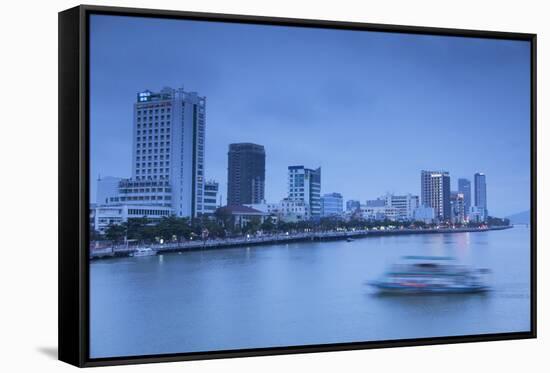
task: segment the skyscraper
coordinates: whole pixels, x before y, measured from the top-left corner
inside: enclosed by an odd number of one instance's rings
[[[309,206],[309,219],[319,219],[321,214],[321,203],[320,199],[321,185],[321,168],[313,169],[309,169],[301,166],[289,166],[288,169],[289,173],[288,194],[289,200],[296,201],[301,201]]]
[[[486,175],[483,173],[474,173],[474,186],[475,194],[474,198],[475,198],[474,203],[476,207],[483,209],[484,215],[486,218],[488,215],[487,203],[486,180]]]
[[[448,172],[444,171],[431,171],[421,170],[421,200],[422,206],[433,208],[436,218],[441,221],[449,221],[451,218],[450,184],[450,177]]]
[[[160,92],[145,91],[137,93],[137,99],[133,106],[134,112],[132,161],[132,178],[120,182],[119,189],[121,203],[130,203],[171,206],[175,215],[182,217],[194,217],[201,213],[203,208],[205,121],[206,100],[195,92],[187,92],[182,89],[163,88]]]
[[[265,191],[265,151],[264,146],[251,143],[235,143],[229,145],[228,160],[228,183],[227,204],[231,206],[233,205],[256,204],[264,201]]]
[[[464,208],[466,215],[469,213],[471,205],[471,183],[469,179],[463,178],[459,178],[458,181],[458,192],[463,194],[464,198]]]

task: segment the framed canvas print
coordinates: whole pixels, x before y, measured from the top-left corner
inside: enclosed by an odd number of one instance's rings
[[[536,35],[528,34],[89,6],[81,6],[59,13],[59,358],[80,367],[104,365],[529,338],[536,334],[536,192],[535,188],[536,68]]]

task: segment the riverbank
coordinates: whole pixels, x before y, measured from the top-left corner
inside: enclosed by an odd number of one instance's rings
[[[308,232],[289,234],[280,234],[264,235],[256,237],[244,237],[224,239],[216,239],[204,241],[200,240],[171,243],[155,244],[147,246],[158,253],[183,252],[189,251],[221,249],[242,246],[250,246],[307,241],[350,240],[378,236],[425,234],[458,233],[473,232],[484,232],[492,230],[501,230],[513,228],[513,226],[494,226],[496,227],[478,228],[434,228],[422,229],[418,228],[412,229],[359,230],[351,231],[319,232]],[[130,256],[135,250],[135,248],[122,246],[99,249],[94,249],[90,250],[90,259],[100,259]]]

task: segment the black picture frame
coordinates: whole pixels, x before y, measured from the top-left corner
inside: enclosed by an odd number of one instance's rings
[[[390,25],[318,20],[251,16],[160,10],[95,6],[82,5],[59,13],[59,166],[59,271],[58,275],[59,287],[59,360],[81,367],[239,357],[395,347],[536,338],[537,305],[536,300],[536,230],[536,53],[536,34]],[[531,254],[531,331],[525,332],[476,335],[349,343],[327,344],[273,348],[260,348],[241,350],[215,351],[204,353],[187,353],[90,359],[88,338],[89,332],[88,282],[89,268],[88,252],[89,218],[89,102],[89,63],[88,58],[89,38],[88,19],[91,14],[101,14],[240,23],[384,32],[454,36],[529,41],[531,46]]]

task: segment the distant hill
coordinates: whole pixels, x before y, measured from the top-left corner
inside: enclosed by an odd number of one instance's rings
[[[531,212],[530,210],[526,210],[526,211],[521,212],[505,217],[510,220],[511,224],[530,224],[530,216]]]

